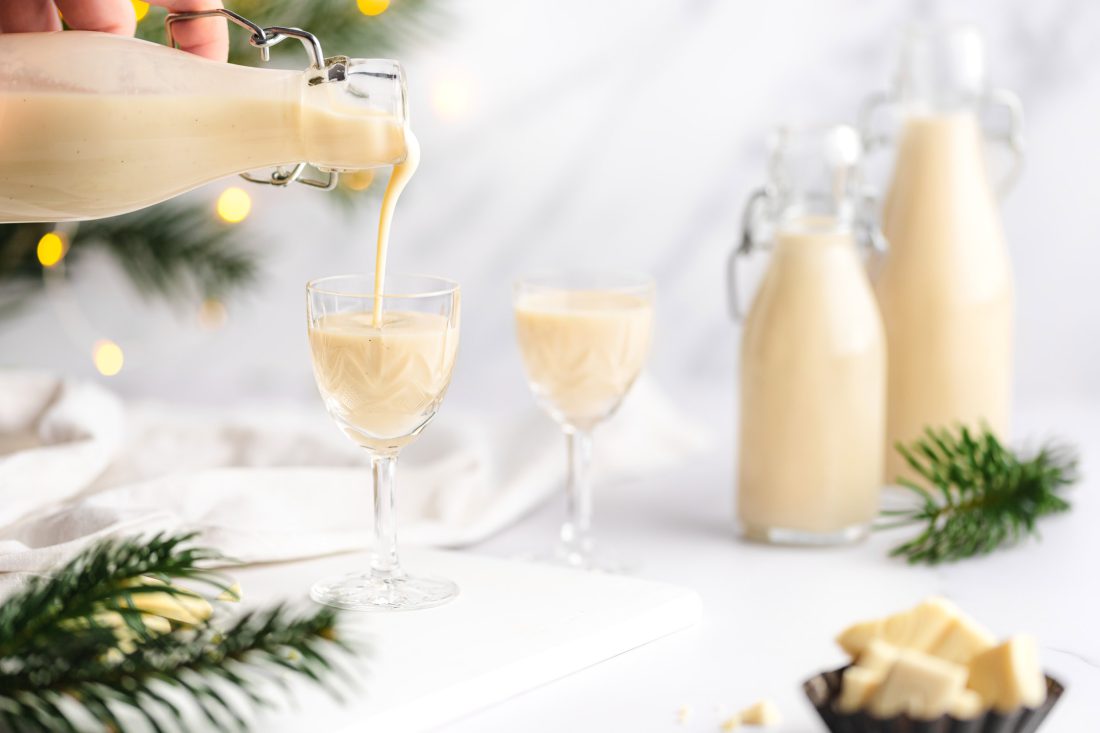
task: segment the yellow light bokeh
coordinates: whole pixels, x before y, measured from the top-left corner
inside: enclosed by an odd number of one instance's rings
[[[114,376],[120,372],[124,363],[124,355],[120,345],[108,339],[102,339],[94,343],[92,357],[96,368],[103,376]]]
[[[199,310],[198,317],[199,322],[202,327],[209,330],[213,330],[219,328],[224,325],[228,318],[228,313],[226,307],[220,300],[213,298],[209,298],[204,300]]]
[[[375,16],[379,15],[387,10],[390,4],[390,0],[357,0],[358,9],[365,15],[370,16]]]
[[[349,189],[355,191],[363,191],[370,187],[374,179],[374,172],[370,170],[360,170],[358,171],[352,171],[341,174],[341,182]]]
[[[37,246],[37,256],[39,261],[43,267],[50,268],[58,264],[63,258],[65,254],[65,241],[60,235],[55,232],[50,232],[43,235],[40,239]]]
[[[227,223],[238,223],[244,220],[250,213],[252,204],[250,195],[242,189],[237,187],[229,187],[217,198],[216,210],[219,217]]]
[[[149,10],[149,3],[142,0],[131,0],[134,10],[136,20],[139,22],[146,16]]]

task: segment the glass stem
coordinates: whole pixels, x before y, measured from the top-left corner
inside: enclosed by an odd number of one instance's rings
[[[403,578],[404,574],[400,566],[398,556],[396,530],[396,520],[394,510],[394,482],[397,460],[397,453],[379,454],[371,454],[371,464],[373,483],[374,517],[374,531],[372,547],[371,568],[371,575],[380,580]]]
[[[591,554],[592,546],[591,530],[592,516],[592,437],[590,432],[573,428],[566,431],[569,466],[567,484],[567,517],[561,528],[560,536],[561,542],[571,562],[583,561]]]

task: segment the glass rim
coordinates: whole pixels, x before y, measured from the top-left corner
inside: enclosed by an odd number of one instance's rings
[[[392,293],[383,291],[380,296],[384,299],[398,298],[403,299],[413,299],[437,297],[460,293],[460,283],[442,277],[417,273],[387,273],[386,286],[392,283],[394,278],[419,278],[437,283],[439,287],[422,291],[405,293],[399,292]],[[334,289],[325,285],[333,281],[357,279],[373,282],[375,273],[347,273],[316,278],[306,283],[307,293],[330,295],[340,297],[368,299],[379,297],[376,292],[363,292],[358,288],[351,290]]]
[[[637,270],[589,268],[566,268],[564,269],[550,269],[531,272],[513,278],[512,283],[514,291],[526,287],[560,290],[580,290],[593,289],[626,292],[649,290],[656,290],[656,280],[651,274]],[[544,281],[559,279],[568,279],[572,277],[588,277],[596,279],[601,277],[618,278],[629,282],[607,285],[594,285],[586,287],[575,287],[564,284],[556,284]]]
[[[389,65],[398,68],[402,68],[401,62],[397,59],[377,57],[348,57],[348,62],[354,64],[363,63],[361,64],[366,64],[370,63],[382,65]]]
[[[387,78],[393,81],[399,81],[403,86],[406,82],[405,69],[401,62],[395,59],[385,58],[374,58],[348,57],[346,64],[346,75],[362,75],[371,76],[387,72]]]

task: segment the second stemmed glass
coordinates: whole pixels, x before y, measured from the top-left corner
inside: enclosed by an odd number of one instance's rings
[[[537,401],[561,427],[567,439],[569,469],[567,485],[567,518],[562,527],[554,558],[573,567],[613,571],[621,568],[605,555],[596,553],[591,531],[592,511],[592,487],[591,464],[593,428],[614,412],[642,370],[649,351],[652,327],[654,284],[649,276],[614,272],[574,271],[522,278],[514,286],[514,308],[519,345],[528,380]]]
[[[370,453],[374,498],[374,543],[369,571],[323,580],[312,588],[311,597],[319,603],[352,610],[413,610],[441,605],[458,595],[458,587],[449,580],[407,576],[398,561],[394,507],[394,478],[399,450],[412,441],[435,415],[449,385],[458,345],[460,300],[458,284],[437,278],[397,275],[387,277],[385,295],[375,296],[373,275],[344,275],[314,280],[307,285],[308,328],[315,378],[327,411],[347,436]]]

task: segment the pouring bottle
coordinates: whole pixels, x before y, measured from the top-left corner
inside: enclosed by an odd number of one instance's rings
[[[262,28],[229,10],[168,15],[169,40],[173,24],[197,17],[219,14],[252,32],[251,41],[267,58],[270,47],[290,37],[302,41],[311,61],[306,71],[265,69],[215,62],[165,46],[109,34],[75,31],[0,35],[0,222],[59,221],[105,217],[152,205],[229,174],[243,173],[248,180],[282,186],[295,181],[323,188],[335,187],[337,172],[398,164],[407,156],[407,107],[405,78],[400,64],[389,60],[324,57],[318,39],[303,30],[278,26]],[[306,175],[307,162],[322,170],[324,176]],[[276,170],[260,176],[247,172],[270,167]]]

